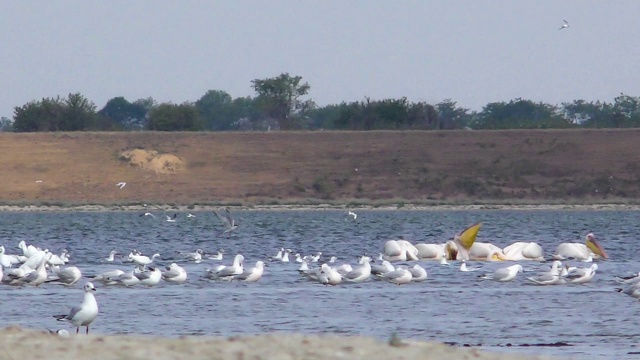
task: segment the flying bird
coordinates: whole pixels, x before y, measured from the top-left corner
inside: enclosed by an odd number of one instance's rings
[[[145,213],[140,215],[140,217],[147,216],[149,216],[155,218],[155,215],[149,212],[145,212]]]
[[[568,24],[567,20],[563,20],[564,24],[563,22],[562,26],[558,29],[561,30],[569,27],[569,22]]]
[[[177,214],[178,213],[174,213],[174,215],[172,216],[166,215],[166,221],[169,222],[176,222]]]
[[[126,186],[126,182],[120,182],[115,185],[117,186],[121,189],[125,187]]]
[[[238,226],[235,222],[235,221],[231,215],[229,208],[226,208],[224,214],[221,214],[213,210],[213,213],[222,221],[225,228],[225,231],[220,235],[229,234],[229,236],[231,232],[235,230]]]
[[[347,218],[344,220],[348,220],[348,217],[352,217],[352,221],[353,220],[355,221],[357,218],[357,214],[355,212],[349,211],[348,210]]]

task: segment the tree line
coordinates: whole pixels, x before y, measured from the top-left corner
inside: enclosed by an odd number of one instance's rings
[[[234,98],[223,90],[210,90],[194,102],[158,104],[152,97],[130,101],[121,96],[112,98],[99,111],[94,103],[79,93],[70,94],[65,98],[45,98],[15,107],[12,119],[0,118],[0,131],[28,132],[49,131],[122,131],[145,130],[170,131],[251,131],[280,130],[362,130],[457,129],[530,129],[559,128],[619,128],[640,126],[640,98],[621,94],[611,103],[580,100],[555,105],[518,98],[505,102],[493,102],[485,105],[481,111],[470,111],[449,98],[434,105],[423,102],[410,102],[406,98],[374,100],[367,97],[360,101],[346,102],[319,107],[309,96],[310,85],[302,81],[302,77],[283,73],[276,77],[252,80],[251,84],[256,96]]]

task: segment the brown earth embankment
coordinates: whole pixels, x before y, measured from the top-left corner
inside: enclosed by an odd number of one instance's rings
[[[640,129],[618,130],[533,130],[477,131],[278,132],[226,133],[171,133],[149,132],[0,134],[0,202],[7,204],[127,204],[144,203],[187,204],[279,204],[312,202],[363,203],[371,202],[458,203],[484,201],[518,201],[538,203],[569,202],[636,202],[640,197]],[[126,182],[122,189],[115,184]]]

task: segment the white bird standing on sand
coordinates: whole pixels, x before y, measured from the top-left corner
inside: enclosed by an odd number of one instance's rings
[[[567,20],[563,20],[564,23],[562,25],[559,29],[560,30],[565,29],[569,27],[569,22],[568,24]]]
[[[225,228],[225,230],[221,235],[229,234],[236,229],[237,229],[238,225],[235,222],[235,221],[231,215],[229,208],[226,208],[224,214],[217,213],[214,209],[213,213],[222,221]]]
[[[53,317],[60,321],[68,321],[77,327],[76,334],[78,333],[81,326],[85,326],[87,335],[89,332],[89,325],[94,321],[97,316],[99,311],[97,302],[92,292],[97,291],[91,282],[87,282],[84,287],[84,291],[85,293],[83,301],[81,304],[72,308],[68,315],[57,315]]]

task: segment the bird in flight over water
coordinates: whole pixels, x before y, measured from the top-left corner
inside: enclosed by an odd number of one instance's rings
[[[568,24],[567,20],[563,20],[564,23],[562,25],[559,29],[560,30],[565,29],[569,27],[569,22]]]
[[[223,223],[225,227],[225,231],[220,235],[229,234],[229,236],[231,232],[235,230],[238,226],[235,222],[235,221],[231,215],[229,208],[226,208],[224,214],[220,214],[220,213],[213,210],[213,212]]]

